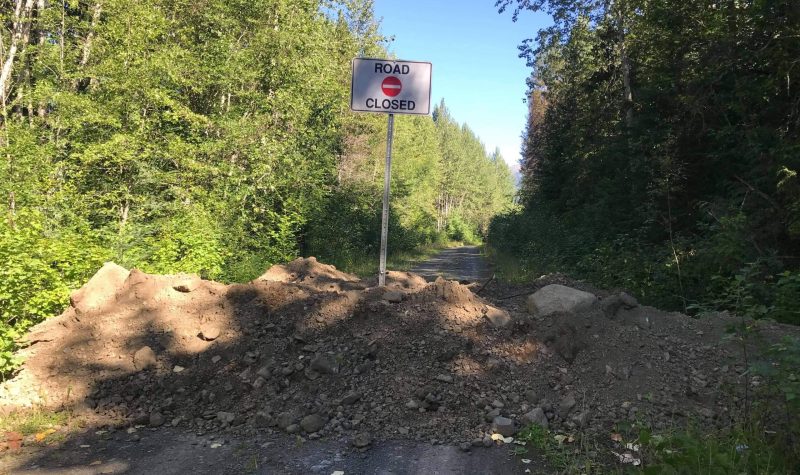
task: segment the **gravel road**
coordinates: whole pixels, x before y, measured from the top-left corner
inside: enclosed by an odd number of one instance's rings
[[[434,280],[438,275],[447,279],[472,282],[485,281],[491,277],[492,271],[484,257],[479,246],[464,246],[460,247],[445,249],[433,257],[419,264],[411,271],[424,277],[428,280]]]

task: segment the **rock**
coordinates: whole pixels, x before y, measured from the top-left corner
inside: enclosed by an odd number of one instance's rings
[[[199,335],[202,340],[208,341],[212,341],[217,339],[220,335],[220,330],[218,326],[212,325],[205,325],[201,330]]]
[[[301,420],[300,425],[303,430],[308,433],[313,433],[317,432],[322,429],[326,425],[327,421],[324,417],[318,414],[312,414],[305,417]]]
[[[268,366],[263,366],[257,370],[256,374],[257,376],[265,379],[269,379],[271,375],[271,372]]]
[[[402,302],[403,298],[403,293],[399,291],[386,291],[383,295],[383,300],[392,303],[398,303]]]
[[[589,310],[597,301],[597,297],[593,294],[557,284],[552,284],[544,287],[528,297],[527,302],[528,311],[534,316],[545,317],[557,312],[574,313],[578,313]]]
[[[486,313],[485,311],[484,317],[488,319],[491,325],[496,328],[503,328],[511,323],[512,319],[508,313],[504,310],[491,306],[487,306]]]
[[[447,383],[452,383],[454,379],[453,380],[453,376],[444,374],[440,374],[435,377],[436,380]]]
[[[252,386],[255,389],[259,389],[263,387],[266,383],[266,379],[263,379],[265,378],[259,376],[253,381]]]
[[[133,362],[136,369],[140,371],[155,366],[157,362],[155,352],[148,346],[144,346],[135,352],[133,356]]]
[[[322,374],[328,374],[330,375],[338,373],[338,364],[331,358],[325,355],[320,355],[315,358],[311,361],[310,368],[315,371]]]
[[[352,445],[357,448],[364,448],[368,446],[372,443],[372,439],[368,434],[364,433],[359,433],[354,437],[352,441]]]
[[[419,408],[419,404],[416,400],[410,399],[405,405],[406,407],[410,409],[415,410]]]
[[[270,426],[273,422],[272,418],[265,412],[260,411],[256,413],[254,421],[255,426],[259,428],[265,428]]]
[[[199,276],[192,274],[180,274],[174,278],[173,289],[179,292],[186,293],[192,292],[197,289],[201,282],[201,280]]]
[[[531,424],[535,424],[545,429],[549,428],[549,422],[547,418],[543,409],[539,407],[537,407],[532,410],[523,416],[526,421]]]
[[[360,393],[356,392],[350,392],[342,399],[341,404],[344,405],[351,405],[360,400],[362,396]]]
[[[150,414],[149,419],[149,426],[152,427],[159,427],[164,424],[165,420],[164,416],[160,413],[159,412],[155,412]]]
[[[493,408],[501,409],[505,407],[505,404],[502,402],[498,400],[493,400],[491,404]]]
[[[211,362],[214,364],[218,363],[222,358],[221,356],[217,355],[216,355],[211,358]]]
[[[184,371],[185,369],[185,368],[179,365],[175,365],[173,368],[173,372],[176,373],[180,373]]]
[[[485,420],[488,422],[492,422],[496,417],[500,416],[501,412],[500,408],[495,408],[488,412],[485,416]]]
[[[586,412],[581,412],[572,416],[572,420],[578,427],[582,428],[586,426],[588,419],[588,415]]]
[[[493,439],[489,436],[488,435],[484,437],[482,441],[483,446],[488,448],[493,446],[495,444],[494,443]]]
[[[292,434],[296,434],[300,432],[301,428],[298,424],[292,424],[285,428],[287,433]]]
[[[291,425],[292,425],[295,419],[294,415],[288,412],[282,412],[277,416],[276,420],[277,426],[281,429],[285,429]]]
[[[510,437],[516,432],[514,428],[514,424],[513,420],[500,416],[494,418],[492,425],[492,430],[497,433],[505,437]]]
[[[562,417],[564,417],[569,414],[576,405],[576,401],[573,394],[569,394],[559,403],[559,412]]]
[[[472,446],[471,443],[467,442],[464,442],[459,445],[460,450],[464,452],[468,452],[470,451]]]
[[[235,419],[235,414],[228,412],[219,411],[216,415],[218,421],[225,425],[229,425],[233,423]]]
[[[70,295],[70,303],[79,315],[91,312],[99,311],[116,300],[117,291],[121,288],[130,274],[128,270],[112,262],[106,262],[88,282]]]
[[[639,304],[637,300],[632,296],[624,292],[619,294],[619,298],[622,303],[626,308],[631,309],[637,307]]]
[[[613,295],[600,300],[600,307],[608,318],[614,318],[616,314],[623,306],[623,302],[618,295]]]

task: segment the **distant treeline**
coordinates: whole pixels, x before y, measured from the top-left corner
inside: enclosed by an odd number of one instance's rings
[[[510,6],[515,16],[529,10],[549,12],[556,21],[519,48],[532,69],[529,94],[530,114],[525,136],[521,209],[493,221],[489,239],[501,252],[521,258],[517,271],[529,276],[558,269],[606,286],[628,288],[649,303],[696,313],[711,309],[727,309],[755,317],[768,317],[800,324],[800,102],[800,4],[795,1],[749,1],[619,0],[604,2],[589,0],[502,0],[496,3],[503,10]]]
[[[350,59],[357,56],[383,57],[387,53],[369,0],[269,0],[184,2],[172,0],[99,0],[86,1],[0,0],[0,106],[0,372],[9,368],[13,340],[34,323],[63,309],[70,289],[79,287],[106,259],[151,272],[196,272],[217,280],[242,281],[255,277],[271,264],[314,253],[343,264],[377,250],[386,117],[349,112]],[[399,117],[396,125],[391,250],[403,250],[440,239],[469,239],[486,230],[492,214],[507,209],[513,194],[510,172],[498,154],[488,155],[473,132],[455,122],[441,103],[434,117]]]

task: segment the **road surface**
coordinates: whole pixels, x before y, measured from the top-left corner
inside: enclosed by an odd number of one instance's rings
[[[479,246],[463,246],[463,247],[444,249],[436,255],[413,268],[412,272],[423,276],[428,280],[433,280],[438,276],[453,280],[475,282],[488,280],[492,275],[492,271],[483,256]]]

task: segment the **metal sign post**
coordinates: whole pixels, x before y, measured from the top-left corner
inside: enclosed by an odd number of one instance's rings
[[[388,117],[386,154],[385,161],[384,191],[383,196],[382,222],[380,248],[379,279],[378,285],[382,287],[385,286],[386,274],[386,261],[388,234],[389,212],[390,185],[391,167],[391,157],[393,140],[394,114],[390,113]]]
[[[379,272],[378,286],[386,286],[386,263],[390,204],[391,160],[394,123],[394,114],[428,115],[430,111],[431,81],[432,64],[428,62],[402,61],[379,59],[357,58],[353,60],[353,70],[351,86],[351,111],[388,113],[387,139],[381,232]]]

